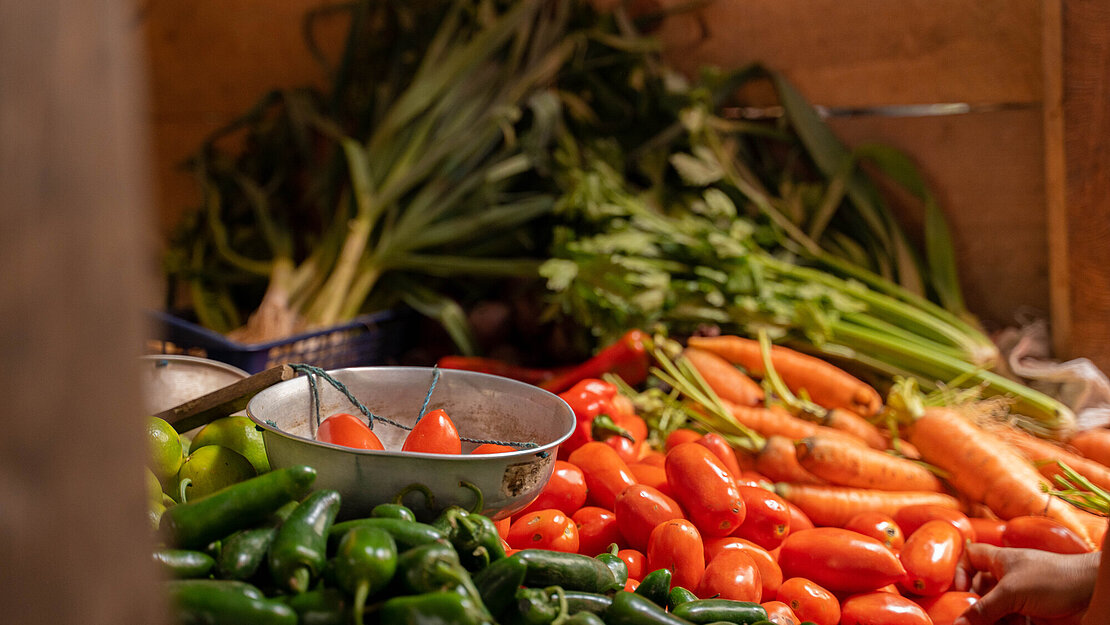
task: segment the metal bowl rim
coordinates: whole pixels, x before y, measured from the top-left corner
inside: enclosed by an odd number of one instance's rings
[[[182,354],[144,354],[139,357],[141,361],[155,361],[162,360],[181,363],[203,365],[212,368],[222,370],[235,375],[241,378],[249,377],[249,373],[242,369],[233,365],[213,359]]]

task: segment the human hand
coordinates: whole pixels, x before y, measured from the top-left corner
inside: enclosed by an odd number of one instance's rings
[[[1101,553],[1072,554],[1064,555],[1034,549],[1002,548],[975,542],[965,550],[970,566],[995,584],[982,598],[955,621],[954,625],[991,625],[1010,613],[1028,616],[1035,623],[1049,625],[1079,624],[1093,593]]]

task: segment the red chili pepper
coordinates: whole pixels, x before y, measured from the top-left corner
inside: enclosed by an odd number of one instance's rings
[[[454,369],[485,373],[502,376],[531,384],[537,384],[554,377],[565,369],[530,368],[487,357],[475,357],[452,355],[440,357],[436,365],[442,369]]]
[[[650,363],[650,358],[647,348],[648,334],[636,329],[627,332],[618,340],[602,349],[593,357],[580,364],[539,383],[540,387],[551,392],[558,393],[570,388],[579,381],[588,378],[598,378],[607,373],[617,374],[628,384],[634,386],[646,380]]]
[[[612,416],[615,412],[612,400],[617,397],[618,389],[614,385],[599,379],[587,378],[577,382],[573,387],[558,395],[568,403],[575,415],[577,425],[571,435],[559,448],[559,459],[565,459],[574,451],[586,443],[616,435],[630,437],[627,431],[615,424]]]

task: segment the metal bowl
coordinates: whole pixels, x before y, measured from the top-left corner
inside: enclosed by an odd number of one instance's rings
[[[244,370],[225,363],[209,359],[190,356],[165,354],[140,356],[143,409],[146,414],[156,414],[232,384],[249,376]]]
[[[303,464],[317,469],[316,487],[339,490],[342,500],[341,518],[365,516],[375,504],[390,501],[411,485],[425,485],[435,497],[431,503],[415,491],[401,500],[424,519],[450,504],[473,508],[477,495],[460,483],[468,482],[480,488],[483,498],[482,514],[499,519],[521,510],[537,497],[552,474],[559,444],[570,436],[576,421],[568,404],[556,395],[531,385],[493,375],[456,370],[440,370],[430,396],[435,369],[424,367],[357,367],[326,372],[350,391],[371,413],[411,427],[427,402],[427,411],[442,407],[455,423],[463,439],[463,455],[399,452],[408,430],[377,420],[373,428],[387,451],[360,450],[314,441],[317,423],[310,377],[301,376],[264,389],[249,401],[246,413],[261,429],[272,469]],[[320,420],[341,411],[359,415],[358,409],[335,386],[316,376]],[[476,439],[531,443],[535,446],[499,454],[467,455],[477,444]]]

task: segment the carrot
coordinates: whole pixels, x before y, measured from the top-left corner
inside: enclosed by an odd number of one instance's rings
[[[697,371],[712,390],[721,398],[738,405],[753,406],[761,404],[764,398],[764,391],[758,383],[731,363],[712,352],[692,347],[688,347],[683,350],[683,355]]]
[[[894,491],[920,491],[943,492],[944,488],[940,480],[921,464],[864,446],[847,444],[840,440],[817,436],[804,438],[796,444],[797,459],[801,465],[815,475],[834,485]]]
[[[1047,494],[1042,488],[1049,485],[1047,480],[1011,446],[997,436],[972,423],[953,410],[946,408],[928,408],[908,429],[909,439],[926,461],[945,470],[950,484],[971,500],[984,503],[1002,519],[1041,514],[1058,520],[1093,544],[1092,536],[1080,519],[1074,507]]]
[[[788,482],[800,484],[826,484],[824,480],[814,475],[803,467],[798,462],[794,443],[791,439],[780,436],[772,436],[767,438],[763,448],[756,457],[755,471],[776,482]]]
[[[848,433],[818,424],[795,416],[783,408],[775,406],[769,408],[761,407],[739,406],[723,400],[725,406],[737,422],[765,436],[782,436],[794,440],[817,435],[839,438],[861,445],[866,445],[864,441]]]
[[[776,371],[791,390],[797,392],[804,389],[812,401],[828,409],[845,408],[867,417],[877,414],[882,405],[882,398],[875,389],[843,370],[821,359],[781,346],[773,346],[771,350],[771,361]],[[759,342],[752,339],[731,335],[712,337],[690,337],[687,345],[715,353],[731,363],[741,366],[755,377],[763,377],[764,370]]]
[[[956,498],[943,493],[916,491],[886,491],[838,486],[780,483],[775,486],[776,493],[800,509],[818,526],[842,527],[857,514],[864,512],[882,512],[893,517],[896,511],[905,506],[922,504],[937,505],[958,510],[961,505]]]
[[[829,410],[821,421],[822,425],[851,434],[862,440],[872,449],[884,450],[889,448],[889,438],[881,429],[858,414],[845,408]]]
[[[1100,488],[1110,491],[1110,468],[1100,463],[1073,452],[1021,430],[1003,426],[998,426],[990,429],[1015,448],[1028,460],[1034,464],[1042,474],[1051,481],[1055,475],[1063,475],[1058,462],[1062,462]]]
[[[1110,428],[1096,428],[1077,433],[1068,443],[1082,455],[1105,466],[1110,466]]]

